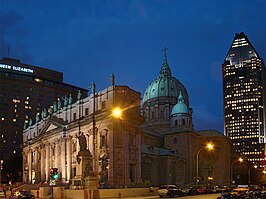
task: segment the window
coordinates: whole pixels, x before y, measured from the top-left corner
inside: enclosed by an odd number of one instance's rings
[[[105,109],[106,108],[106,104],[104,100],[102,103],[102,109]]]
[[[76,120],[76,113],[74,113],[73,116],[73,120]]]
[[[88,115],[89,113],[89,109],[87,107],[85,110],[85,115]]]

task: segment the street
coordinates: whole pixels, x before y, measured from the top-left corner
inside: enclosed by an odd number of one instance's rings
[[[187,196],[181,197],[177,197],[175,198],[190,199],[215,199],[220,195],[218,194],[205,194],[203,195]],[[125,199],[159,199],[159,196],[150,196],[142,197],[144,196],[141,196],[137,197],[125,197]],[[169,199],[168,197],[167,199]]]
[[[188,196],[181,197],[169,198],[165,198],[168,199],[178,199],[176,198],[180,199],[182,198],[183,199],[215,199],[220,195],[218,194],[206,194],[202,195]],[[122,197],[120,198],[129,199],[159,199],[159,196],[138,196],[134,197]],[[42,199],[48,199],[49,197],[45,198],[39,198]],[[3,199],[7,199],[10,197],[7,197]],[[114,198],[117,199],[119,198]],[[62,197],[61,199],[63,199]]]

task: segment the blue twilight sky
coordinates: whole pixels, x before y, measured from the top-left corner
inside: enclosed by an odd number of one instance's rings
[[[265,60],[266,50],[266,1],[262,0],[133,0],[58,0],[54,1],[36,0],[0,0],[0,58],[9,56],[18,59],[22,62],[64,72],[64,82],[88,89],[92,81],[96,81],[97,91],[110,85],[109,78],[113,72],[116,77],[116,84],[126,85],[143,94],[146,88],[159,73],[163,60],[163,47],[168,47],[168,62],[172,70],[172,74],[184,84],[190,96],[190,104],[194,111],[193,119],[196,130],[213,129],[223,132],[223,103],[221,66],[236,32],[245,32],[260,56]]]

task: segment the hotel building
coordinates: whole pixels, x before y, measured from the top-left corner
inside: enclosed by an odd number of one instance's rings
[[[17,165],[11,163],[13,157],[21,156],[22,133],[24,124],[28,125],[30,123],[35,122],[36,118],[38,118],[44,108],[48,108],[55,101],[63,97],[72,95],[73,100],[76,100],[78,91],[80,90],[83,97],[87,97],[87,90],[63,83],[63,73],[27,64],[20,63],[20,60],[8,58],[0,59],[0,159],[3,160],[3,173],[9,173],[8,169],[13,171],[12,176],[20,175],[13,172],[18,168],[18,173],[22,169]]]

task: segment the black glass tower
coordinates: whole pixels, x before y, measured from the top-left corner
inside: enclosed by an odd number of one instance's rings
[[[224,134],[232,140],[237,152],[243,157],[249,161],[259,166],[265,165],[265,158],[265,123],[265,67],[263,61],[258,54],[244,33],[237,33],[234,38],[233,42],[225,58],[224,63],[222,66],[223,72],[223,83],[224,105]]]

